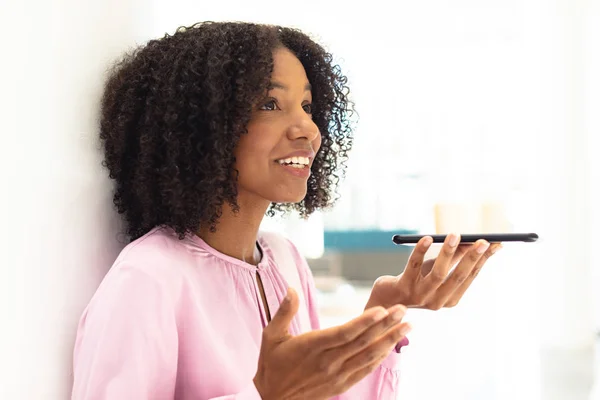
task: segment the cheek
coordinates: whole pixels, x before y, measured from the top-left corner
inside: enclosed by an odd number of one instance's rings
[[[271,156],[270,153],[272,147],[265,139],[265,135],[259,134],[255,130],[251,131],[249,129],[249,133],[243,136],[240,140],[234,152],[236,159],[235,165],[239,172],[240,176],[252,174],[264,169],[268,164],[268,162]]]
[[[274,118],[264,118],[259,122],[254,122],[249,124],[247,128],[247,134],[243,135],[240,139],[238,147],[241,154],[243,151],[245,157],[256,160],[267,160],[274,155],[273,153],[280,143],[283,133],[285,130],[280,121]]]
[[[235,164],[236,168],[241,176],[252,175],[257,168],[259,168],[258,161],[258,153],[248,148],[242,147],[236,152],[236,160]]]
[[[234,152],[235,158],[235,168],[238,172],[238,180],[244,180],[247,176],[252,174],[252,153],[247,145],[249,144],[244,137],[238,144]]]

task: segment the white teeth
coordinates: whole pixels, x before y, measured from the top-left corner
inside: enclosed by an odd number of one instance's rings
[[[290,157],[290,158],[278,160],[278,163],[283,164],[281,165],[288,164],[292,166],[297,166],[301,168],[305,166],[309,165],[309,158],[307,157]]]

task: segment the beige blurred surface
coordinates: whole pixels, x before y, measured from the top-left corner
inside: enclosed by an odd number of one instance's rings
[[[512,231],[504,204],[500,202],[487,202],[437,203],[434,208],[436,233],[443,234],[452,232],[465,233],[507,233]]]

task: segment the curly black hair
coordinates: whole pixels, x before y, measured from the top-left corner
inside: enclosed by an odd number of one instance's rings
[[[289,49],[302,63],[312,87],[314,111],[313,119],[322,134],[322,145],[314,160],[305,198],[299,204],[272,204],[268,211],[269,215],[294,209],[304,216],[331,205],[336,199],[339,182],[345,171],[345,162],[352,143],[352,126],[353,104],[348,97],[347,79],[329,53],[303,33],[295,29],[276,26],[236,22],[206,22],[180,28],[174,34],[150,41],[128,53],[111,69],[101,102],[100,137],[104,151],[104,166],[108,169],[110,178],[116,181],[114,204],[127,223],[126,232],[132,241],[159,225],[172,227],[182,239],[187,232],[196,232],[203,223],[215,230],[225,201],[238,211],[234,150],[250,119],[253,105],[266,93],[273,69],[273,51],[281,46]]]

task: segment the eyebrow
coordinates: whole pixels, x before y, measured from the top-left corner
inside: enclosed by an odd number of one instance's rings
[[[275,89],[288,90],[289,88],[285,85],[276,81],[273,81],[269,84],[268,89],[270,90]],[[304,89],[306,91],[311,91],[312,89],[312,87],[310,83],[307,83]]]

